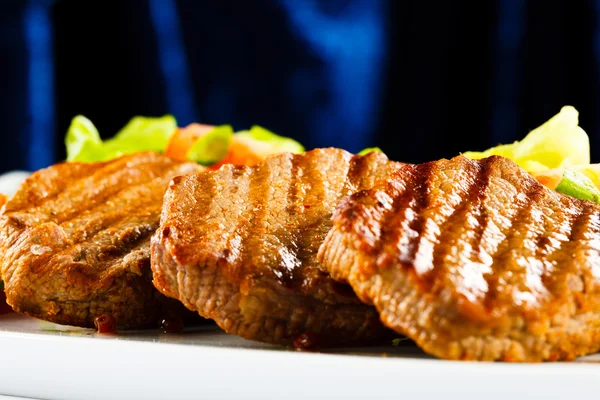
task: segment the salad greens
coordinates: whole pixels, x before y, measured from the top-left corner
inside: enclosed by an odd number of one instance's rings
[[[226,156],[232,139],[234,134],[233,128],[229,125],[216,126],[216,127],[208,133],[200,137],[189,150],[187,154],[187,159],[198,163],[207,166],[214,164],[221,160]]]
[[[173,154],[169,154],[167,147],[174,134],[178,129],[177,120],[171,115],[165,115],[161,117],[134,117],[113,137],[103,141],[97,129],[91,121],[82,115],[77,115],[71,122],[65,138],[65,142],[67,153],[67,161],[93,162],[109,160],[127,154],[143,151],[167,152],[171,157],[178,158]],[[182,158],[207,166],[213,165],[224,159],[231,150],[261,158],[277,152],[289,152],[300,153],[305,151],[304,147],[298,142],[290,138],[278,135],[258,125],[254,125],[248,130],[235,132],[230,125],[222,125],[214,127],[211,131],[196,138],[190,144],[184,143]]]
[[[370,147],[366,148],[357,153],[357,155],[361,155],[359,156],[365,155],[372,152],[379,152],[383,153],[383,151],[378,147]]]
[[[258,125],[254,125],[248,131],[240,131],[235,134],[235,138],[238,143],[246,144],[252,147],[257,154],[265,156],[266,155],[279,152],[284,152],[301,153],[305,151],[304,147],[299,142],[287,137],[280,136]]]
[[[594,185],[593,181],[582,173],[569,168],[565,168],[562,178],[555,190],[558,192],[565,194],[584,200],[589,200],[600,204],[600,190]]]
[[[494,155],[498,155],[510,158],[528,172],[542,171],[554,168],[590,164],[590,148],[588,135],[578,124],[578,112],[573,106],[563,106],[559,113],[540,126],[530,132],[520,141],[509,144],[503,144],[486,150],[482,152],[468,152],[462,153],[466,158],[478,159]]]
[[[600,164],[590,164],[590,149],[589,138],[586,132],[579,126],[578,112],[573,106],[564,106],[558,113],[543,124],[530,132],[520,141],[509,144],[503,144],[486,150],[482,152],[464,152],[463,156],[473,159],[478,159],[494,155],[500,155],[511,159],[532,175],[541,183],[551,189],[581,199],[600,203]]]
[[[171,134],[177,129],[177,123],[173,115],[165,115],[161,117],[134,117],[113,137],[104,141],[100,137],[99,132],[91,121],[82,115],[77,115],[72,121],[67,132],[65,143],[67,151],[67,161],[77,161],[88,162],[109,160],[127,154],[142,151],[163,151]]]
[[[407,337],[399,337],[401,338],[396,338],[392,340],[392,345],[395,346],[399,346],[401,342],[407,341],[411,340]]]
[[[92,122],[85,117],[80,115],[73,118],[66,135],[65,142],[67,153],[67,161],[77,161],[82,160],[82,156],[91,156],[95,149],[103,143],[96,128]]]

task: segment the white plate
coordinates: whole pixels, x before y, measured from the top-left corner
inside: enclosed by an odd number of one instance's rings
[[[21,170],[15,170],[0,175],[0,193],[5,195],[9,197],[13,196],[16,191],[21,183],[29,176],[30,172],[25,171]]]
[[[600,354],[569,363],[523,364],[440,361],[427,356],[414,346],[344,349],[317,353],[297,352],[285,348],[252,342],[224,333],[212,324],[178,334],[165,334],[158,331],[141,331],[110,335],[79,328],[45,326],[35,319],[14,314],[0,316],[0,394],[41,399],[262,399],[393,399],[509,399],[597,399],[600,392]]]

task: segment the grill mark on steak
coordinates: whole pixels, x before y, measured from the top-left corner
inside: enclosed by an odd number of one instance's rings
[[[412,175],[405,192],[408,197],[401,203],[408,201],[414,211],[414,216],[408,224],[408,228],[411,232],[406,245],[407,250],[404,257],[409,260],[415,260],[415,263],[421,261],[418,253],[420,245],[419,238],[423,235],[425,227],[423,217],[420,212],[425,208],[429,206],[430,199],[423,189],[423,184],[416,179],[416,175]],[[431,177],[432,172],[432,168],[424,168],[423,172],[425,182]],[[427,271],[416,271],[422,278],[432,270],[428,269]],[[398,203],[393,205],[397,207]]]
[[[490,275],[488,282],[488,290],[484,300],[484,306],[488,311],[496,307],[498,303],[505,304],[508,298],[514,296],[504,288],[517,284],[518,279],[522,277],[523,273],[528,274],[528,269],[531,263],[524,267],[519,265],[516,258],[521,256],[514,253],[515,243],[519,243],[519,249],[529,252],[527,257],[533,257],[531,249],[531,242],[536,239],[529,236],[529,232],[535,231],[536,224],[540,221],[535,219],[535,214],[538,210],[538,205],[536,201],[536,189],[540,189],[534,185],[533,190],[525,184],[527,191],[524,196],[513,203],[514,210],[512,218],[508,218],[509,224],[502,239],[499,243],[497,250],[492,256],[491,271],[498,271]],[[497,308],[499,313],[507,312],[507,307],[503,305],[503,309]],[[503,268],[502,265],[511,265],[513,268]],[[514,270],[515,265],[519,268],[516,274]],[[539,296],[545,295],[540,291]]]
[[[23,184],[8,205],[0,219],[0,265],[5,282],[8,301],[16,311],[58,323],[88,327],[93,327],[94,317],[100,313],[110,313],[115,317],[120,328],[140,328],[154,325],[160,316],[179,315],[187,319],[198,318],[177,302],[162,295],[153,287],[149,260],[150,254],[150,237],[158,227],[163,195],[172,177],[184,173],[199,172],[199,167],[192,163],[182,163],[156,153],[148,152],[124,156],[111,161],[98,163],[63,163],[35,172]]]
[[[252,235],[251,231],[252,227],[252,222],[246,215],[242,215],[238,220],[231,233],[230,238],[227,242],[226,247],[228,251],[227,257],[223,260],[224,267],[228,269],[228,273],[232,274],[241,279],[240,275],[236,272],[240,269],[238,267],[247,256],[245,253],[243,243],[246,237]],[[231,171],[231,180],[240,180],[240,184],[235,187],[235,191],[230,194],[230,196],[240,196],[240,201],[251,198],[252,187],[251,170],[245,167],[243,169],[235,167]],[[250,200],[248,205],[242,208],[244,214],[254,213],[254,206]],[[224,186],[227,188],[226,179],[222,181]],[[229,249],[234,249],[230,255]],[[225,192],[219,192],[216,196]],[[216,274],[213,279],[217,279]],[[214,175],[212,178],[215,179]]]
[[[301,215],[304,211],[304,207],[298,207],[299,201],[299,197],[301,192],[298,187],[298,185],[289,185],[287,192],[286,203],[286,215],[290,218],[295,218]],[[290,176],[296,177],[302,176],[303,172],[300,166],[304,159],[300,159],[296,162],[291,162]]]
[[[423,230],[423,221],[418,211],[426,207],[429,202],[426,193],[419,189],[423,186],[418,180],[416,175],[419,171],[416,166],[409,166],[403,180],[403,189],[394,200],[391,207],[385,214],[381,214],[379,224],[382,228],[383,232],[380,236],[380,241],[376,246],[375,251],[379,253],[384,249],[395,244],[402,244],[402,249],[399,259],[402,265],[407,265],[418,255],[419,243],[415,240],[419,238]],[[388,218],[397,221],[404,220],[403,224],[405,225],[407,234],[400,238],[395,232],[386,229],[386,225],[380,222]],[[409,214],[399,213],[400,210],[409,208],[416,211]],[[427,180],[432,172],[430,168],[424,170],[425,178]],[[412,191],[417,191],[417,196],[413,195]],[[392,261],[386,258],[387,263]]]
[[[427,165],[405,166],[387,182],[350,196],[334,211],[333,226],[319,250],[318,259],[338,281],[349,282],[361,300],[376,306],[384,323],[399,333],[407,335],[426,351],[441,358],[463,359],[529,361],[569,359],[600,350],[600,206],[592,202],[579,200],[548,190],[510,160],[496,156],[476,162],[460,156],[450,160],[441,160]],[[423,275],[418,273],[419,254],[427,252],[434,256],[433,269],[436,279],[433,285],[423,285]],[[438,225],[441,236],[428,235],[428,229],[418,229],[419,237],[410,237],[414,224],[406,224],[411,215],[422,220],[421,226]],[[373,248],[371,231],[378,231],[388,242],[381,240]],[[443,179],[450,170],[454,186],[445,184]],[[453,205],[456,188],[462,190],[459,204]],[[429,195],[429,203],[414,200]],[[468,173],[474,166],[482,171],[477,174]],[[426,243],[414,252],[414,243]],[[412,255],[412,260],[401,256],[404,252]],[[452,210],[448,219],[443,215],[448,209]]]
[[[293,223],[294,219],[303,219],[306,217],[307,205],[309,209],[311,206],[303,203],[301,194],[305,194],[305,188],[300,185],[290,184],[294,176],[303,176],[308,173],[306,159],[290,153],[289,160],[286,164],[285,173],[291,178],[285,180],[286,186],[286,196],[281,208],[281,217],[284,221],[280,229],[284,230]],[[279,283],[289,290],[297,290],[302,284],[302,279],[296,272],[301,264],[302,255],[300,250],[302,233],[293,231],[288,235],[280,235],[285,240],[281,242],[281,247],[287,250],[281,255],[280,262],[274,269],[276,272]]]
[[[74,246],[84,241],[91,242],[95,241],[102,242],[109,238],[115,237],[112,232],[115,225],[124,224],[140,217],[135,213],[142,209],[146,209],[150,204],[157,203],[153,192],[166,186],[170,180],[168,177],[177,175],[181,168],[180,164],[170,168],[164,172],[164,177],[158,177],[151,180],[138,182],[135,186],[123,187],[113,192],[113,196],[120,201],[115,202],[110,200],[97,204],[93,208],[81,210],[80,216],[74,219],[67,219],[52,221],[69,232]],[[158,219],[161,206],[157,204],[152,211],[147,211],[149,216],[157,221],[152,226],[158,226]],[[133,203],[120,200],[124,198],[135,199],[137,200]],[[65,248],[62,252],[69,252],[73,246]]]
[[[489,184],[489,177],[487,173],[487,168],[473,165],[467,165],[463,173],[449,182],[457,191],[453,193],[454,201],[448,201],[446,212],[437,213],[433,210],[432,220],[441,213],[444,218],[434,221],[436,226],[439,226],[439,237],[433,239],[429,242],[448,243],[455,244],[443,247],[435,246],[432,250],[433,268],[429,276],[421,277],[424,290],[431,290],[435,285],[435,291],[438,292],[443,289],[445,283],[443,277],[448,272],[444,268],[444,260],[452,255],[451,253],[462,243],[470,258],[476,257],[479,262],[481,246],[477,246],[482,243],[483,237],[487,223],[483,205],[480,201],[485,197],[485,189]],[[453,184],[455,180],[466,176],[475,177],[474,181],[469,181],[467,185],[459,185]],[[461,221],[466,221],[465,226],[461,225]],[[425,185],[425,191],[430,186]],[[460,231],[452,228],[459,227]],[[440,207],[446,205],[442,203]],[[479,181],[481,184],[474,183]]]
[[[571,219],[572,223],[569,238],[565,244],[566,250],[571,257],[567,257],[567,262],[562,265],[556,265],[554,274],[546,278],[547,286],[550,290],[559,290],[567,286],[567,272],[571,270],[578,270],[582,268],[576,253],[583,252],[583,257],[590,259],[596,265],[595,277],[600,279],[600,273],[598,249],[600,248],[598,241],[600,237],[600,210],[597,209],[594,204],[586,203],[575,218]],[[583,281],[583,286],[582,290],[587,288],[589,282]],[[584,243],[582,245],[575,247],[574,243]],[[591,250],[592,254],[588,254]]]
[[[246,208],[252,211],[252,217],[246,225],[241,245],[243,257],[241,264],[247,260],[254,264],[268,263],[266,257],[273,257],[273,264],[277,266],[272,270],[281,282],[287,282],[291,285],[293,278],[293,266],[299,264],[295,252],[288,252],[284,255],[279,253],[275,247],[270,254],[255,257],[252,250],[259,240],[264,240],[267,245],[274,247],[280,243],[272,243],[272,236],[267,234],[268,228],[271,224],[276,225],[280,211],[279,203],[271,196],[274,191],[273,187],[264,182],[270,182],[273,172],[268,163],[261,163],[254,174],[250,174],[249,187],[249,200]],[[280,248],[289,249],[289,242],[282,242]],[[290,155],[285,161],[289,162],[294,157]]]
[[[347,187],[349,192],[355,192],[365,183],[364,179],[368,179],[367,172],[369,168],[369,163],[368,159],[364,158],[350,158],[350,165],[347,176],[348,178],[345,186]]]
[[[42,169],[38,172],[44,172],[46,179],[37,181],[35,177],[29,176],[21,186],[18,192],[13,195],[10,204],[7,204],[6,211],[14,212],[39,205],[40,201],[53,199],[63,191],[68,185],[71,180],[79,180],[91,175],[98,169],[103,167],[102,163],[82,165],[84,164],[61,163]]]
[[[283,217],[285,220],[284,229],[292,224],[295,219],[301,220],[305,218],[306,209],[312,207],[302,201],[302,196],[305,192],[305,188],[300,185],[289,184],[287,187],[285,202]],[[302,283],[301,279],[294,274],[295,268],[281,268],[275,267],[279,274],[278,279],[283,286],[290,290],[297,290]],[[298,243],[301,239],[302,234],[292,230],[289,234],[289,240],[281,244],[289,250],[289,255],[294,266],[300,264],[300,246]],[[304,157],[296,157],[290,154],[291,160],[289,174],[290,177],[299,177],[304,176],[306,172],[304,168],[306,161]]]
[[[326,232],[327,224],[323,224],[323,220],[329,220],[331,213],[323,210],[331,210],[338,201],[338,197],[342,195],[348,182],[352,179],[349,160],[352,156],[348,153],[342,152],[329,153],[319,152],[313,157],[305,157],[301,155],[295,155],[294,160],[298,165],[303,177],[309,178],[291,182],[302,186],[302,196],[296,197],[295,207],[300,210],[299,215],[300,222],[293,222],[296,227],[293,240],[295,252],[298,256],[298,266],[304,265],[304,268],[292,268],[293,280],[287,287],[303,290],[307,287],[313,286],[313,280],[328,279],[328,274],[315,261],[316,251]],[[337,170],[346,172],[337,179],[329,179],[329,174]]]
[[[62,226],[67,227],[76,231],[79,230],[86,233],[84,239],[90,239],[98,232],[90,231],[88,227],[98,225],[100,229],[102,222],[106,227],[113,223],[118,223],[121,219],[126,219],[130,212],[155,202],[151,193],[158,188],[163,188],[170,180],[164,177],[156,177],[156,178],[138,182],[129,186],[122,187],[113,193],[111,197],[118,197],[119,201],[106,200],[89,208],[86,207],[81,216],[68,220],[58,221]],[[177,174],[181,168],[180,166],[174,166],[164,171],[165,176],[173,176]],[[136,203],[133,204],[120,199],[135,199]]]
[[[364,237],[372,239],[360,244],[363,249],[373,254],[383,254],[381,251],[385,244],[384,239],[388,236],[381,224],[375,224],[372,228],[363,224],[357,223],[358,228],[360,228]],[[359,221],[364,218],[368,218],[375,217],[375,215],[367,215],[366,208],[347,209],[343,206],[347,202],[348,198],[344,198],[340,203],[338,209],[343,209],[344,218],[350,221]],[[391,218],[395,217],[393,210],[396,206],[388,201],[384,204],[382,200],[389,200],[388,198],[384,199],[377,198],[375,201],[383,211],[381,214],[385,214],[385,217],[378,215],[376,219]],[[398,196],[395,200],[403,201],[402,193],[407,189],[404,186],[400,187],[390,184],[390,189],[395,189]],[[341,213],[339,212],[332,215],[332,222],[335,224]],[[361,197],[365,192],[359,191],[354,194],[355,197]],[[382,264],[386,261],[385,259],[377,260]],[[405,170],[410,170],[411,166],[407,165]],[[409,180],[402,182],[403,186]]]
[[[563,233],[552,234],[544,237],[546,240],[543,246],[539,246],[538,255],[541,257],[545,257],[551,265],[552,271],[542,277],[542,281],[543,285],[549,288],[550,292],[554,292],[555,287],[554,283],[555,279],[553,271],[557,270],[563,256],[568,249],[573,233],[573,228],[581,214],[580,211],[573,213],[568,204],[565,203],[564,212],[555,212],[552,216],[557,219],[553,230]]]
[[[57,223],[67,221],[79,212],[92,209],[96,206],[104,203],[108,198],[113,196],[125,186],[139,184],[146,182],[159,171],[170,165],[169,160],[154,160],[150,157],[140,157],[140,159],[132,161],[125,159],[120,159],[112,163],[104,163],[103,167],[94,169],[92,174],[71,182],[67,189],[50,196],[40,206],[29,209],[28,214],[34,214],[36,219],[45,220],[52,220]]]

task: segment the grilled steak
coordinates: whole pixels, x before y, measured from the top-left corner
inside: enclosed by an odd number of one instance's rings
[[[476,162],[460,156],[452,159],[402,167],[390,180],[378,184],[372,189],[356,193],[343,201],[334,213],[333,225],[318,253],[318,259],[340,282],[349,282],[362,301],[376,306],[385,325],[412,338],[426,352],[442,358],[454,359],[528,361],[570,359],[600,350],[600,206],[557,193],[544,187],[509,159],[495,156]]]
[[[158,226],[163,196],[170,180],[177,175],[200,171],[196,164],[179,162],[157,153],[148,152],[125,156],[108,162],[96,163],[61,163],[33,173],[6,204],[0,220],[0,267],[5,284],[7,300],[15,311],[57,323],[87,327],[94,327],[94,318],[102,314],[112,314],[119,328],[138,328],[154,325],[159,317],[188,318],[191,313],[176,301],[160,294],[153,286],[150,265],[150,237]]]
[[[161,218],[161,225],[152,239],[152,265],[155,286],[167,295],[178,299],[201,315],[214,320],[224,330],[249,339],[280,344],[290,344],[298,335],[305,334],[315,337],[322,346],[354,343],[376,339],[393,332],[383,328],[374,307],[361,304],[348,285],[336,283],[316,260],[316,253],[331,224],[331,213],[341,199],[354,191],[369,187],[399,166],[379,152],[358,157],[339,148],[314,149],[303,154],[282,153],[268,158],[255,167],[225,165],[218,170],[175,178],[166,193]]]

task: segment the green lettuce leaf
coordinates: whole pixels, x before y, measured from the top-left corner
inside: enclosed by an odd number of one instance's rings
[[[590,151],[589,138],[586,132],[579,126],[578,112],[573,106],[563,106],[560,112],[541,125],[530,132],[520,141],[509,144],[503,144],[486,150],[482,152],[463,152],[463,156],[473,159],[481,159],[493,155],[497,155],[510,158],[527,171],[532,172],[542,171],[554,168],[590,164]]]
[[[143,151],[164,151],[170,136],[177,127],[177,123],[173,115],[165,115],[161,117],[134,117],[112,138],[102,142],[97,130],[91,121],[83,116],[79,115],[72,120],[65,139],[67,151],[67,161],[79,161],[83,162],[104,161],[116,158],[122,155]]]
[[[96,128],[92,122],[81,114],[73,118],[70,125],[65,138],[65,142],[67,153],[67,161],[85,161],[86,158],[95,157],[93,154],[97,151],[102,144],[102,141]]]
[[[282,152],[301,153],[305,151],[304,147],[297,141],[288,137],[280,136],[258,125],[254,125],[247,131],[240,131],[235,134],[237,140],[238,140],[242,143],[248,143],[259,154],[263,156]]]
[[[383,151],[378,147],[368,147],[370,148],[366,148],[357,153],[357,155],[361,155],[359,156],[365,155],[372,152],[379,152],[383,153]]]
[[[594,182],[582,173],[569,168],[566,168],[564,172],[561,180],[555,190],[558,192],[583,200],[589,200],[600,204],[600,190],[595,186]]]
[[[407,337],[400,337],[392,340],[392,345],[395,346],[399,346],[401,342],[408,341],[411,340]]]
[[[230,125],[222,125],[220,126],[216,126],[213,130],[199,138],[188,152],[187,155],[188,160],[196,162],[203,165],[208,166],[216,163],[223,159],[227,154],[232,138],[234,134],[233,129]]]
[[[171,135],[177,128],[177,122],[173,115],[165,115],[161,117],[145,117],[137,116],[131,119],[126,126],[121,129],[109,142],[114,142],[120,145],[126,145],[130,150],[134,147],[149,151],[164,151]]]

